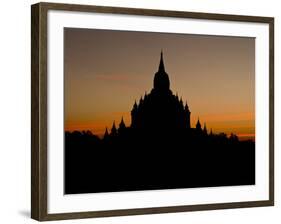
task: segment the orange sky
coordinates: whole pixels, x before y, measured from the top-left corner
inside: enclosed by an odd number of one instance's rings
[[[113,120],[118,124],[123,115],[126,125],[130,124],[130,114],[134,101],[139,99],[145,92],[149,93],[152,87],[154,75],[158,68],[161,48],[164,52],[165,67],[170,79],[172,91],[182,97],[183,101],[187,101],[191,112],[191,124],[193,128],[199,116],[202,125],[205,121],[208,129],[212,128],[214,133],[224,132],[228,134],[232,132],[244,139],[255,137],[255,69],[255,40],[251,38],[226,37],[138,32],[112,31],[65,28],[65,73],[65,130],[90,130],[95,134],[102,136],[106,127],[111,128]]]

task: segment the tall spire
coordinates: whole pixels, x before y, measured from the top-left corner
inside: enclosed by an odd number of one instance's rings
[[[157,90],[161,92],[165,91],[169,91],[170,83],[168,75],[165,71],[163,56],[163,52],[161,49],[161,53],[159,67],[158,71],[155,73],[153,85],[155,90]]]
[[[164,71],[165,72],[164,62],[163,57],[163,52],[161,48],[161,54],[159,66],[159,70],[157,71]]]

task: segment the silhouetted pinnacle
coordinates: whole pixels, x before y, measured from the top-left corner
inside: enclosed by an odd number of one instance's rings
[[[140,104],[144,103],[143,102],[143,97],[141,96],[139,103]]]
[[[123,117],[122,115],[121,121],[119,125],[119,129],[127,128],[126,127],[126,126],[123,119]]]
[[[204,122],[204,126],[203,131],[206,135],[207,133],[207,131],[206,122]]]
[[[185,104],[185,110],[188,111],[189,111],[189,108],[187,102]]]
[[[165,72],[165,70],[163,58],[163,52],[161,49],[161,54],[159,66],[158,72],[159,71]]]
[[[113,124],[111,130],[111,135],[113,136],[117,134],[117,130],[115,125],[115,121],[113,121]]]
[[[154,89],[158,91],[169,91],[170,85],[170,83],[168,75],[165,71],[163,56],[163,52],[161,50],[161,53],[159,67],[158,71],[155,73],[154,80]]]
[[[198,120],[196,126],[197,131],[198,130],[203,130],[201,128],[201,124],[198,116]]]
[[[183,104],[183,101],[181,96],[180,98],[180,104],[184,105]]]
[[[104,135],[104,138],[108,137],[109,135],[107,127],[106,128]]]

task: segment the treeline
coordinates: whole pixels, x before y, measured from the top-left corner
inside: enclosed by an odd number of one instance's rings
[[[72,132],[65,132],[65,194],[142,190],[202,187],[244,185],[255,184],[255,143],[252,141],[240,141],[235,134],[228,137],[224,134],[208,134],[203,132],[199,132],[195,129],[170,131],[166,130],[152,130],[148,131],[130,128],[126,128],[121,131],[106,135],[104,138],[100,138],[88,131],[80,132],[76,131]]]

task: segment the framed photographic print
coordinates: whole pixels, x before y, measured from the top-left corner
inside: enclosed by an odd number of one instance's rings
[[[32,175],[32,218],[40,221],[51,220],[177,212],[263,206],[272,206],[274,202],[274,154],[273,150],[274,132],[274,18],[263,17],[125,8],[47,3],[32,4]]]

